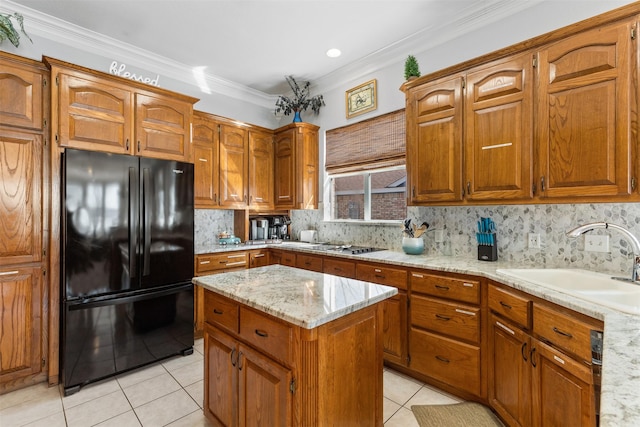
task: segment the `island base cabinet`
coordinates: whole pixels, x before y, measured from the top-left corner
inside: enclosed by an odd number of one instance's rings
[[[292,402],[291,384],[292,376],[291,370],[244,345],[225,333],[207,324],[205,328],[205,375],[206,381],[204,403],[206,416],[216,426],[266,426],[280,427],[291,426]]]

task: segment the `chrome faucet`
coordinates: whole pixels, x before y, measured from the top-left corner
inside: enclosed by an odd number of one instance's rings
[[[613,279],[636,282],[639,282],[640,272],[640,241],[627,229],[618,225],[602,222],[595,222],[582,225],[566,232],[566,235],[574,238],[591,231],[595,229],[613,229],[619,231],[627,238],[631,245],[633,252],[634,259],[631,279],[613,277]]]

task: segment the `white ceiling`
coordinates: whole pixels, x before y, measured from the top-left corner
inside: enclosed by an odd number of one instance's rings
[[[258,1],[238,0],[14,0],[7,3],[15,3],[108,37],[131,45],[188,67],[203,67],[205,74],[271,95],[288,92],[283,76],[291,74],[299,81],[315,81],[347,67],[354,67],[380,56],[397,61],[403,60],[409,52],[407,47],[428,46],[471,31],[480,26],[522,10],[543,0],[350,0],[334,1],[300,0],[290,1],[262,0]],[[325,53],[329,48],[338,48],[343,52],[340,58],[328,58]],[[30,24],[26,19],[27,33]]]

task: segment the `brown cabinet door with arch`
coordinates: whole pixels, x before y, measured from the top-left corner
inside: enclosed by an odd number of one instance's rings
[[[218,123],[209,119],[203,114],[195,112],[193,122],[193,152],[194,174],[194,203],[196,208],[216,207],[218,204],[219,191],[218,186],[219,172],[218,159]]]
[[[40,134],[24,132],[16,132],[0,129],[0,266],[4,265],[37,262],[41,260],[43,247],[42,240],[42,138]]]
[[[248,174],[249,200],[250,208],[258,210],[264,210],[273,209],[274,205],[273,199],[274,191],[274,139],[272,133],[250,130],[249,133],[249,169]]]
[[[220,126],[219,150],[220,176],[220,205],[227,208],[238,208],[240,209],[248,207],[248,143],[247,130],[239,127],[222,124]]]
[[[611,196],[630,194],[631,189],[631,144],[633,140],[631,129],[631,99],[632,53],[631,31],[635,23],[628,21],[598,28],[566,38],[539,51],[539,94],[537,115],[539,138],[539,185],[542,197]]]
[[[0,124],[33,129],[43,129],[42,99],[44,78],[41,71],[34,71],[32,66],[24,65],[0,58]]]

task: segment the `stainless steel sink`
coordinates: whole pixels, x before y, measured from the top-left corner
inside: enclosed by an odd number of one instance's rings
[[[635,314],[640,314],[640,284],[612,279],[610,275],[578,269],[538,269],[534,268],[524,269],[501,269],[495,270],[498,274],[532,283],[564,293],[592,302],[628,313]]]

